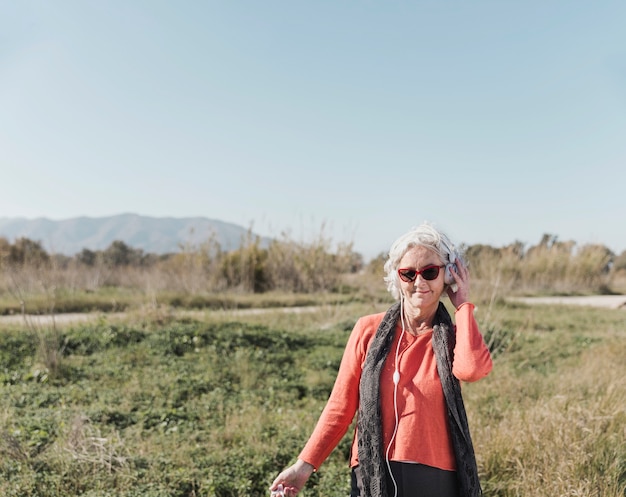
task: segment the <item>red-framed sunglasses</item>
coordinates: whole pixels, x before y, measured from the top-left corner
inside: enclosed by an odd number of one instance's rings
[[[414,282],[417,278],[417,276],[421,274],[424,280],[431,281],[437,279],[439,275],[440,269],[444,267],[443,265],[428,265],[418,271],[418,270],[407,268],[401,268],[397,270],[399,277],[405,282]]]

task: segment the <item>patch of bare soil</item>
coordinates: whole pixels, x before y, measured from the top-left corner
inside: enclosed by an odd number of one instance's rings
[[[104,315],[108,318],[123,318],[125,313],[64,313],[66,314],[42,315],[12,315],[0,316],[0,327],[4,324],[23,324],[28,327],[57,326],[61,326],[70,325],[75,323],[92,322],[100,318]],[[309,306],[305,307],[263,308],[223,310],[213,312],[226,313],[236,316],[243,316],[248,315],[261,314],[277,310],[284,313],[303,313],[314,312],[320,308],[317,306]],[[192,317],[201,316],[209,311],[177,311],[176,315],[188,317]]]
[[[555,297],[514,297],[507,299],[510,301],[521,302],[532,305],[539,304],[575,305],[626,310],[626,295],[597,295],[599,296]],[[75,323],[95,321],[103,315],[99,313],[69,313],[67,314],[43,315],[16,315],[0,316],[0,324],[17,324],[22,323],[31,326],[69,325]],[[270,309],[242,309],[229,311],[216,311],[220,312],[229,312],[235,315],[261,314],[270,311]],[[320,308],[315,306],[309,307],[286,307],[281,310],[286,313],[294,313],[313,312]],[[124,313],[107,314],[107,317],[123,317]]]
[[[626,309],[626,295],[597,295],[593,296],[578,296],[556,297],[525,297],[511,298],[507,300],[521,302],[529,304],[548,304],[571,305],[589,306],[593,307],[617,309]]]
[[[24,324],[30,327],[33,326],[37,327],[41,326],[60,325],[66,325],[74,323],[95,321],[102,316],[102,313],[67,313],[63,314],[56,314],[52,315],[48,314],[38,315],[19,315],[21,314],[0,316],[0,325],[5,324]],[[107,314],[107,316],[121,316],[121,313]]]

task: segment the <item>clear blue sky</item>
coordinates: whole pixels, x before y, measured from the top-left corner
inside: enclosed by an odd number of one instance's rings
[[[286,231],[293,240],[308,240],[323,233],[334,241],[354,242],[354,248],[368,257],[386,250],[395,238],[426,219],[437,224],[458,243],[504,245],[518,240],[533,245],[547,232],[578,243],[603,243],[619,254],[626,246],[626,1],[527,0],[521,1],[314,1],[0,0],[0,216],[63,219],[86,215],[97,217],[129,212],[152,216],[203,216],[239,224],[271,237]]]

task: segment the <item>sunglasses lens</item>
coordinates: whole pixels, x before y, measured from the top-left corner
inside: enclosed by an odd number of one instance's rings
[[[411,282],[415,280],[417,276],[417,272],[414,270],[407,269],[405,270],[399,270],[398,272],[402,280],[406,282]]]
[[[438,275],[439,275],[440,267],[435,265],[430,265],[432,266],[427,266],[420,271],[412,269],[399,269],[398,273],[401,279],[406,282],[412,282],[416,280],[418,275],[421,275],[424,280],[431,281],[437,279]]]
[[[422,270],[421,274],[424,279],[429,281],[434,280],[438,277],[439,271],[439,267],[437,266],[431,266],[433,267],[429,267]]]

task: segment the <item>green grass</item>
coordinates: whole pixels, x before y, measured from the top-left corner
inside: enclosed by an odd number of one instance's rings
[[[0,418],[0,495],[36,497],[82,495],[91,497],[118,496],[217,496],[221,497],[264,496],[273,477],[296,457],[311,432],[329,394],[351,326],[359,315],[383,310],[387,304],[365,303],[340,304],[323,305],[313,312],[287,313],[277,310],[258,314],[221,311],[196,313],[194,319],[146,313],[132,314],[122,322],[103,315],[97,322],[58,329],[6,329],[0,335],[0,380],[3,402]],[[495,369],[488,378],[463,388],[486,496],[574,495],[624,497],[626,487],[626,339],[626,313],[616,310],[497,304],[476,314],[494,351]],[[305,497],[347,495],[349,487],[348,455],[351,436],[350,432],[302,492]],[[56,347],[62,352],[54,369],[47,367],[42,347]],[[41,341],[47,333],[55,339]]]
[[[336,293],[300,294],[284,292],[270,292],[259,294],[230,292],[202,293],[193,294],[182,292],[162,291],[149,293],[135,289],[111,287],[102,287],[94,291],[59,289],[52,295],[47,295],[41,291],[20,295],[24,303],[24,310],[19,296],[9,293],[0,293],[0,315],[18,315],[23,311],[27,314],[51,314],[102,312],[106,313],[134,311],[148,307],[166,307],[174,309],[199,310],[240,309],[312,306],[320,304],[343,304],[357,301],[372,300],[354,293]],[[383,294],[383,300],[389,297]]]

